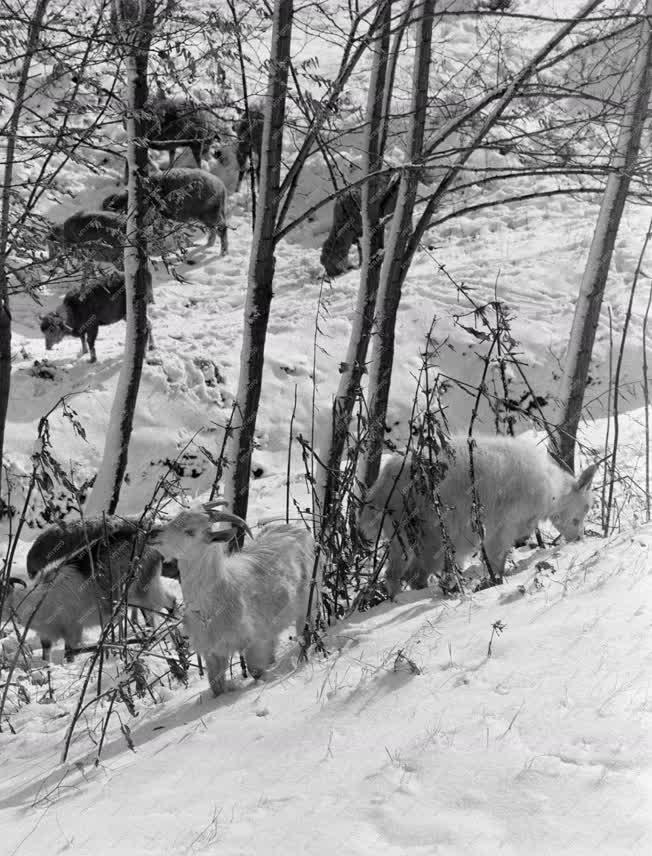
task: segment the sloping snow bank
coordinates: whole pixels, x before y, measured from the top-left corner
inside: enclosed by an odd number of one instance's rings
[[[279,676],[262,685],[250,682],[216,701],[200,679],[130,724],[137,751],[128,751],[119,732],[109,743],[97,769],[83,753],[66,768],[54,768],[67,718],[60,706],[46,706],[38,731],[0,736],[5,773],[0,790],[3,854],[104,853],[115,848],[135,856],[194,853],[249,854],[460,854],[644,854],[652,847],[652,708],[649,673],[652,662],[652,525],[605,542],[594,540],[536,555],[506,585],[455,603],[419,593],[402,594],[399,605],[383,605],[337,627],[326,642],[331,654],[295,672],[279,669]],[[496,620],[505,623],[503,634],[494,636],[490,658],[486,649]]]

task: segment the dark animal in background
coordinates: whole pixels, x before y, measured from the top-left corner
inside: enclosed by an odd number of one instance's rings
[[[109,262],[119,268],[123,268],[123,260],[125,240],[125,221],[122,215],[108,211],[86,211],[80,210],[69,217],[62,223],[54,226],[46,236],[50,259],[58,255],[80,250],[100,262]]]
[[[238,167],[238,176],[236,190],[239,190],[243,179],[247,171],[248,162],[255,158],[255,168],[256,182],[260,181],[260,172],[264,118],[263,110],[252,106],[244,115],[233,124],[233,129],[236,135],[235,151]],[[213,153],[218,160],[221,156],[221,149],[216,149]]]
[[[356,243],[360,265],[362,260],[360,241],[362,234],[361,203],[361,188],[357,186],[345,191],[335,199],[332,226],[321,251],[320,260],[329,277],[336,277],[350,268],[348,257],[351,246]],[[386,217],[392,214],[395,208],[398,194],[399,181],[393,181],[387,186],[381,207],[381,216]]]
[[[150,176],[148,201],[154,210],[164,217],[177,222],[185,223],[195,220],[206,226],[209,231],[207,246],[213,246],[218,234],[220,238],[222,256],[228,252],[228,243],[226,219],[227,191],[221,179],[202,169],[186,168],[173,168]],[[107,196],[102,203],[103,209],[122,212],[127,211],[127,191]]]
[[[150,149],[169,152],[169,164],[172,168],[177,147],[187,146],[191,151],[198,167],[201,167],[201,158],[207,156],[211,146],[220,139],[221,124],[211,109],[189,98],[158,95],[147,102],[145,106],[145,114],[149,117],[146,121],[146,139]]]
[[[41,318],[41,329],[45,338],[46,350],[50,349],[68,335],[80,338],[82,343],[82,353],[90,352],[90,362],[96,362],[95,343],[99,328],[126,319],[126,295],[124,275],[116,271],[95,281],[88,287],[69,291],[57,309]],[[150,274],[148,285],[148,302],[152,304],[153,298]],[[148,321],[148,336],[150,349],[154,347],[150,325]]]

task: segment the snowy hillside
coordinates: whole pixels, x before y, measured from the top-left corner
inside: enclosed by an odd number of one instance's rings
[[[264,682],[242,677],[234,659],[229,693],[215,700],[192,655],[187,686],[170,674],[169,651],[162,645],[144,659],[150,686],[142,695],[119,691],[126,662],[108,655],[86,684],[90,654],[65,664],[62,645],[55,646],[51,670],[15,657],[0,734],[0,856],[120,853],[124,856],[285,856],[291,854],[362,856],[635,856],[652,853],[652,524],[644,525],[646,435],[643,385],[644,319],[650,295],[650,276],[644,275],[634,296],[620,382],[619,455],[611,537],[601,538],[601,467],[584,542],[551,545],[556,532],[544,531],[547,547],[515,549],[504,586],[445,597],[438,588],[408,592],[326,628],[321,651],[299,664],[296,642],[284,633],[281,657]],[[496,189],[492,206],[447,219],[450,213],[484,199],[476,179],[517,162],[489,147],[469,160],[466,186],[447,199],[416,254],[402,290],[386,436],[387,448],[404,449],[410,437],[413,400],[430,330],[435,373],[448,384],[441,405],[451,431],[467,429],[480,382],[495,390],[502,378],[483,375],[489,342],[474,334],[476,307],[498,299],[505,304],[523,376],[509,370],[509,395],[556,422],[563,360],[601,196],[583,190],[563,196],[550,176],[517,177]],[[119,513],[139,515],[166,474],[190,497],[206,497],[215,481],[215,466],[237,390],[252,234],[250,188],[229,196],[229,254],[222,258],[197,228],[186,255],[171,272],[158,256],[152,258],[154,303],[148,309],[156,345],[144,365]],[[355,315],[360,273],[354,268],[329,282],[318,258],[334,211],[331,203],[307,218],[278,244],[248,511],[249,525],[285,514],[289,444],[289,498],[296,508],[311,514],[311,495],[299,438],[321,449],[332,427],[332,404]],[[36,301],[23,293],[11,298],[14,358],[5,450],[14,507],[20,511],[31,471],[39,422],[48,411],[53,453],[77,487],[93,478],[101,458],[123,357],[125,323],[100,328],[94,365],[70,336],[47,352],[38,315],[56,308],[73,279],[44,286]],[[613,438],[611,387],[632,281],[652,214],[645,198],[624,209],[594,348],[575,470],[604,456]],[[484,67],[474,52],[491,25],[450,17],[437,32],[436,59],[452,73],[462,67],[471,82],[519,62],[549,38],[552,18],[576,12],[580,0],[520,0],[514,19],[505,21],[505,52]],[[67,165],[63,201],[45,200],[42,213],[59,222],[78,208],[96,208],[121,182],[122,161],[108,158],[99,174]],[[349,81],[339,107],[347,127],[336,152],[335,165],[355,179],[361,163],[358,112],[365,103],[370,63],[364,62]],[[318,74],[335,75],[342,47],[340,38],[313,28],[310,9],[301,9],[294,62],[319,58]],[[301,175],[288,223],[330,193],[329,170],[314,156]],[[33,491],[11,571],[24,576],[26,553],[47,520],[41,493]],[[253,98],[264,92],[267,31],[249,48],[248,83]],[[411,90],[412,33],[397,74],[398,112]],[[17,647],[13,629],[0,639],[1,689]],[[53,503],[68,520],[78,516],[75,497],[58,485]],[[392,131],[391,163],[402,164],[406,128],[398,121]],[[284,143],[288,162],[300,143],[293,103]],[[474,429],[477,434],[496,432],[495,416],[483,400]],[[212,158],[205,164],[234,190],[235,173]],[[432,166],[418,189],[422,198],[432,189],[443,168]],[[65,763],[60,760],[83,694],[88,703],[79,716]],[[62,413],[61,398],[76,412],[84,437]],[[501,205],[498,197],[537,193],[541,198]],[[0,522],[5,543],[16,521],[5,516]],[[520,12],[543,17],[525,31]],[[607,68],[602,86],[622,86]],[[532,430],[532,422],[520,417],[515,430]],[[310,97],[322,95],[316,71]],[[348,11],[334,3],[341,24]],[[450,11],[469,5],[451,0]]]
[[[17,735],[2,734],[3,774],[0,792],[3,856],[65,852],[163,856],[185,854],[331,854],[498,854],[646,854],[652,842],[652,752],[649,668],[652,658],[651,526],[646,526],[611,540],[539,553],[504,586],[458,602],[415,592],[339,625],[327,638],[328,659],[317,657],[297,671],[281,666],[266,685],[247,683],[221,699],[212,700],[204,680],[195,677],[188,690],[160,691],[162,703],[145,709],[130,726],[135,751],[129,751],[119,730],[108,740],[99,766],[92,766],[96,751],[84,740],[65,767],[56,765],[73,698],[27,709],[14,720]],[[491,657],[486,653],[496,621],[505,629],[491,641]]]

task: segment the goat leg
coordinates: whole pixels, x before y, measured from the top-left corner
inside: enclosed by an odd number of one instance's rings
[[[206,667],[209,684],[214,696],[220,696],[226,689],[226,682],[225,673],[228,666],[228,658],[211,652],[206,655]]]

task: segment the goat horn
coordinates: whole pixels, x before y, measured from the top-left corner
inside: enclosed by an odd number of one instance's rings
[[[21,585],[25,588],[27,588],[27,584],[26,581],[20,578],[11,576],[13,577],[9,577],[9,583],[13,585],[17,584]]]
[[[209,512],[215,508],[224,506],[229,503],[224,499],[218,499],[210,502],[204,503],[204,509]]]
[[[246,521],[236,515],[226,511],[214,511],[211,515],[212,520],[215,522],[230,522],[245,530],[248,535],[253,539],[253,535]]]
[[[210,533],[210,540],[213,542],[227,542],[233,539],[237,534],[238,530],[232,526],[231,528]]]

